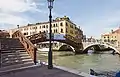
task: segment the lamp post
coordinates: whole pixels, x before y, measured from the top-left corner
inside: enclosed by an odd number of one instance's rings
[[[51,28],[52,24],[51,25],[52,19],[51,11],[53,7],[53,4],[54,0],[47,0],[48,2],[48,7],[50,12],[49,15],[49,20],[50,24],[49,31],[49,46],[48,59],[48,69],[52,69],[53,68],[52,61],[52,47],[51,40],[52,42],[51,38],[51,34],[52,32]]]

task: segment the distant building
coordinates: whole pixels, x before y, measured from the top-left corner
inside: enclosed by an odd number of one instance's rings
[[[10,36],[8,32],[4,30],[0,30],[0,38],[6,38],[10,37]]]
[[[59,34],[68,35],[78,38],[79,38],[81,39],[76,41],[81,41],[82,43],[83,32],[80,28],[76,27],[78,26],[72,22],[69,18],[70,17],[65,16],[61,18],[58,17],[54,20],[52,22],[52,33],[55,34]],[[12,35],[15,31],[20,30],[25,36],[29,36],[34,34],[44,32],[45,33],[49,33],[49,22],[39,22],[41,23],[31,24],[26,25],[28,26],[24,26],[20,27],[21,26],[17,25],[19,27],[15,29],[11,29],[10,31],[10,35]],[[41,46],[44,47],[48,47],[48,43],[50,42],[44,42],[39,44],[45,44]],[[56,47],[60,45],[62,43],[54,42],[53,47],[55,46]]]
[[[118,45],[120,45],[120,28],[119,28],[115,30],[111,30],[111,32],[104,34],[101,35],[101,40],[104,42],[108,42]]]
[[[86,42],[96,42],[96,39],[91,36],[92,37],[86,38]]]
[[[83,35],[83,39],[82,37],[84,43],[85,41],[86,43],[86,35]]]

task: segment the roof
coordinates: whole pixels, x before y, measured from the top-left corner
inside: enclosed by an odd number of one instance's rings
[[[111,34],[109,33],[105,33],[100,36],[109,36]]]
[[[120,28],[118,28],[118,29],[112,32],[113,33],[120,33]]]
[[[63,17],[59,18],[61,17],[57,17],[57,18],[52,20],[52,23],[57,22],[63,21],[67,21],[70,22],[70,23],[75,25],[75,26],[77,25],[73,23],[69,18],[70,17],[65,16]],[[44,24],[48,24],[50,22],[48,21],[44,22],[40,22],[33,24],[29,24],[28,22],[28,24],[24,26],[20,26],[19,28],[24,28],[30,26],[34,26]],[[17,29],[16,27],[15,29]],[[13,30],[12,28],[11,30]]]

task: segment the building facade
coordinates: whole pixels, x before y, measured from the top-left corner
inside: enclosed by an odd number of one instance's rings
[[[9,38],[10,37],[9,32],[8,32],[4,30],[0,30],[0,38]]]
[[[58,17],[54,20],[52,20],[52,34],[58,34],[69,35],[73,37],[80,38],[80,42],[81,40],[82,42],[83,32],[79,27],[78,29],[77,25],[72,22],[69,18],[70,17],[65,16],[61,18]],[[20,30],[25,36],[29,36],[34,34],[44,32],[45,33],[49,33],[49,22],[39,22],[41,23],[31,24],[26,25],[28,26],[23,26],[15,29],[11,29],[9,32],[11,36],[12,36],[12,35],[15,31]],[[53,48],[57,47],[63,43],[60,43],[56,42],[53,44]],[[47,43],[49,42],[44,42],[39,44],[43,44],[44,47],[48,47]],[[55,43],[55,47],[54,45]]]
[[[117,29],[113,31],[114,30],[110,30],[112,31],[106,34],[102,34],[101,36],[101,40],[104,42],[109,42],[118,46],[120,46],[120,28]]]

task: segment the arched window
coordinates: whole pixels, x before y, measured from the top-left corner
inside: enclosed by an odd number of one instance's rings
[[[63,23],[60,23],[60,26],[63,26]]]
[[[66,21],[66,26],[68,26],[68,23]]]
[[[61,33],[63,33],[63,29],[61,29]]]

